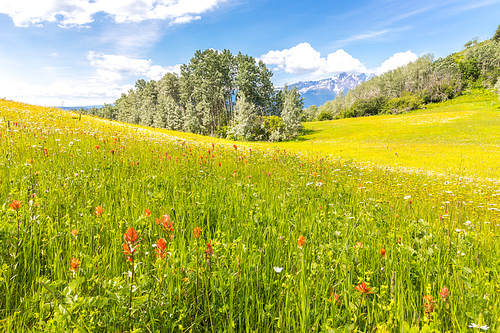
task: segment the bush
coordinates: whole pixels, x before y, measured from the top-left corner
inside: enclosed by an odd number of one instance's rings
[[[317,120],[320,121],[328,120],[332,120],[333,118],[332,114],[326,111],[321,111],[317,117]]]
[[[459,62],[459,69],[462,75],[462,78],[466,81],[476,81],[479,77],[481,73],[477,63],[477,60],[474,58],[471,59],[463,60]]]
[[[367,116],[376,115],[382,112],[387,102],[387,98],[383,96],[373,97],[375,98],[357,100],[351,107],[352,112],[355,117]]]
[[[262,132],[264,133],[262,140],[268,140],[272,142],[281,141],[286,139],[285,128],[282,118],[277,116],[267,116],[263,117],[263,121],[261,125]]]
[[[317,116],[319,111],[318,112],[318,107],[315,105],[311,105],[310,107],[304,110],[301,116],[301,121],[304,122],[309,122],[314,120]]]
[[[395,98],[391,99],[385,104],[384,109],[382,113],[387,114],[396,114],[418,109],[421,108],[425,101],[417,94],[406,93],[400,97]]]

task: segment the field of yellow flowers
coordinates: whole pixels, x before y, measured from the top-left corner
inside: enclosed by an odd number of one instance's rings
[[[297,141],[276,144],[276,146],[288,149],[316,152],[320,155],[332,155],[361,162],[369,162],[407,169],[432,171],[436,173],[452,174],[463,176],[500,179],[500,102],[497,95],[488,91],[474,90],[464,95],[450,101],[428,105],[426,110],[395,116],[389,115],[373,117],[352,118],[323,122],[305,123],[308,134]]]
[[[127,125],[59,110],[0,100],[0,330],[4,332],[439,332],[499,331],[500,327],[500,243],[500,190],[497,157],[487,155],[499,147],[495,141],[500,132],[497,103],[483,94],[477,102],[465,101],[418,113],[311,124],[311,133],[296,142],[269,145],[234,143],[210,138]],[[385,136],[371,139],[365,125],[378,127]],[[482,104],[491,120],[482,124]],[[450,127],[464,132],[456,141]],[[459,109],[476,102],[470,110]],[[396,164],[392,156],[401,158]]]

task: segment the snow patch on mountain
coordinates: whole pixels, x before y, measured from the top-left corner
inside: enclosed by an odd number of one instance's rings
[[[361,83],[367,81],[376,75],[372,74],[364,74],[342,73],[333,77],[316,81],[303,81],[290,85],[290,87],[296,86],[301,96],[305,98],[304,105],[306,108],[312,105],[320,106],[329,100],[333,100],[339,93],[347,91],[354,88]]]

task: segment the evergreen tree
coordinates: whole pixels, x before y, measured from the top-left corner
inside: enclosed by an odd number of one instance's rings
[[[182,110],[180,106],[173,98],[169,96],[166,101],[166,119],[165,128],[178,131],[181,131],[183,126],[183,117]]]
[[[500,25],[499,25],[493,38],[494,41],[500,42]]]
[[[190,102],[188,102],[185,107],[185,113],[184,117],[183,130],[187,132],[196,133],[201,133],[201,123],[200,118],[196,109],[194,105]]]
[[[244,93],[241,93],[238,98],[235,109],[235,115],[234,122],[233,126],[229,129],[228,134],[236,139],[248,140],[252,140],[255,138],[254,136],[257,114],[256,106],[252,103],[248,102]]]
[[[181,100],[181,88],[179,79],[177,75],[172,73],[168,73],[156,84],[159,91],[158,96],[158,106],[154,121],[154,126],[179,131],[183,129],[183,111],[180,104]]]
[[[285,132],[289,137],[294,137],[299,134],[300,130],[302,129],[302,125],[300,120],[303,107],[303,98],[301,98],[296,86],[291,89],[286,85],[283,91],[284,97],[283,109],[281,113],[283,121]]]

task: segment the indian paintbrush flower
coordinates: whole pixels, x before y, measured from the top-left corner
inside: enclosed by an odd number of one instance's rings
[[[157,225],[161,226],[164,231],[168,231],[173,232],[174,230],[173,226],[173,222],[170,222],[170,217],[168,214],[164,214],[159,220],[158,218],[155,220]]]
[[[167,245],[166,241],[162,238],[161,238],[157,240],[156,245],[156,250],[155,250],[158,256],[158,257],[163,258],[165,257]]]
[[[297,244],[300,249],[302,249],[302,248],[305,244],[305,238],[302,234],[297,240]]]
[[[359,292],[364,295],[368,294],[372,294],[371,289],[364,281],[363,283],[362,283],[355,287],[355,289]]]
[[[94,212],[97,217],[101,217],[103,213],[103,208],[101,206],[97,206],[96,205],[95,210]]]
[[[131,227],[126,232],[123,236],[125,242],[123,245],[123,249],[124,253],[127,257],[128,261],[129,260],[132,264],[134,260],[134,255],[138,248],[138,235],[135,229]]]
[[[207,242],[207,249],[205,251],[206,255],[206,259],[207,259],[211,256],[213,255],[213,249],[211,243],[211,241]]]
[[[434,308],[436,301],[434,300],[432,295],[427,295],[423,297],[424,301],[424,303],[423,308],[424,306],[426,316],[429,317],[434,310]]]
[[[131,244],[135,243],[138,237],[138,235],[134,228],[129,228],[125,234],[124,235],[124,240],[127,244]]]
[[[443,289],[442,287],[439,293],[441,298],[445,303],[448,299],[449,293],[450,293],[448,288],[447,287],[443,287]]]
[[[21,202],[17,200],[13,200],[13,202],[9,205],[11,209],[15,211],[19,210],[21,206]]]
[[[70,264],[70,270],[74,272],[76,272],[80,267],[80,261],[78,259],[74,258],[72,258]]]
[[[194,228],[193,233],[195,238],[199,238],[201,235],[202,231],[200,227],[198,226]]]

